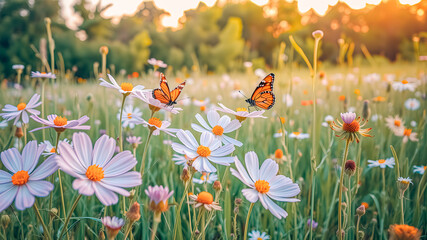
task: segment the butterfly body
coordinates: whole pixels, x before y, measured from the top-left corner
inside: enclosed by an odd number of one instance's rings
[[[265,77],[259,84],[252,94],[251,98],[246,99],[246,102],[249,103],[250,107],[261,108],[267,110],[271,109],[274,106],[275,102],[275,96],[273,92],[273,85],[275,77],[276,76],[272,73],[271,73]]]
[[[177,103],[176,101],[181,92],[185,85],[185,82],[184,82],[180,84],[171,91],[170,91],[166,78],[161,72],[160,88],[154,89],[152,93],[153,97],[154,98],[158,100],[162,103],[168,105],[166,106],[171,106]]]

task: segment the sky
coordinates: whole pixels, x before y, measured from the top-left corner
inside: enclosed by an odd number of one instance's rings
[[[170,27],[178,27],[178,19],[183,15],[184,11],[191,9],[196,8],[200,1],[200,0],[154,0],[156,6],[170,13],[170,16],[165,16],[162,20],[162,25]],[[322,15],[326,12],[329,6],[333,6],[339,1],[346,2],[352,9],[359,9],[363,8],[368,4],[378,4],[383,0],[298,0],[298,5],[299,11],[303,13],[313,9],[319,14]],[[104,6],[111,3],[114,5],[105,12],[105,17],[112,17],[116,19],[123,15],[132,15],[136,10],[138,6],[143,0],[102,0],[102,5]],[[72,5],[78,0],[59,0],[62,7],[63,15],[67,20],[68,27],[73,28],[78,25],[80,20],[73,12]],[[412,5],[420,2],[422,0],[398,0],[402,4],[408,4]],[[267,4],[269,0],[249,0],[260,6]],[[209,6],[215,5],[216,0],[201,0]],[[97,4],[100,0],[88,0],[93,3],[93,5]]]

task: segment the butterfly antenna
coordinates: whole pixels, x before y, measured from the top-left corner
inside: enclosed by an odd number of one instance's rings
[[[241,90],[237,91],[246,98],[249,98],[247,97],[243,94]]]

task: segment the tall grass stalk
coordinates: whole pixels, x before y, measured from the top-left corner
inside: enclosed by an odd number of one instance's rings
[[[345,163],[347,160],[348,152],[350,141],[350,139],[347,139],[346,142],[343,158],[341,167],[340,176],[339,192],[338,211],[338,235],[340,240],[342,240],[342,233],[341,235],[342,229],[342,211],[341,213],[342,207],[342,199],[343,183],[343,177],[344,173]]]
[[[247,240],[248,229],[250,216],[253,208],[254,207],[254,203],[251,203],[250,205],[246,219],[244,233],[244,240]]]

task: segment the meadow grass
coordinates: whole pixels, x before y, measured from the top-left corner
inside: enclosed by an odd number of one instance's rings
[[[412,183],[404,195],[404,223],[416,227],[424,232],[427,224],[425,182],[421,184],[422,175],[412,172],[413,165],[426,165],[427,146],[426,142],[425,115],[426,104],[421,95],[425,94],[426,77],[414,92],[397,92],[387,85],[384,74],[396,74],[396,81],[411,77],[421,78],[420,68],[407,64],[392,64],[381,67],[362,67],[357,70],[337,67],[322,70],[330,81],[327,87],[321,83],[321,79],[316,80],[317,89],[316,138],[312,139],[312,106],[301,106],[301,101],[312,100],[312,87],[309,72],[302,68],[277,72],[274,92],[276,96],[276,105],[264,114],[268,119],[248,119],[243,122],[237,139],[244,143],[242,147],[237,147],[233,154],[243,161],[245,152],[253,151],[257,153],[261,163],[278,149],[282,149],[289,159],[279,165],[279,172],[300,185],[301,193],[296,197],[302,200],[296,203],[278,203],[290,214],[286,219],[278,220],[259,203],[254,204],[248,230],[266,231],[273,239],[309,239],[309,228],[306,221],[310,219],[311,201],[313,196],[313,218],[319,225],[313,232],[313,239],[335,239],[338,224],[337,217],[339,170],[346,141],[337,138],[331,128],[322,126],[326,114],[338,119],[341,112],[352,110],[361,116],[363,109],[363,100],[369,100],[370,117],[368,127],[372,127],[372,138],[363,138],[359,144],[354,142],[349,145],[348,159],[360,162],[360,183],[356,182],[357,176],[344,176],[344,185],[353,191],[344,191],[343,202],[347,203],[343,218],[346,239],[354,239],[356,235],[356,209],[364,202],[369,204],[365,215],[360,217],[359,231],[363,232],[365,239],[387,239],[389,225],[401,223],[401,201],[397,181],[398,177],[411,177]],[[115,91],[101,87],[96,79],[91,79],[85,84],[66,83],[62,78],[46,84],[45,113],[63,115],[70,119],[77,119],[83,115],[88,115],[91,129],[86,132],[94,143],[100,136],[100,130],[105,130],[108,136],[119,137],[119,122],[117,118],[121,103],[121,95]],[[191,104],[183,106],[181,101],[210,98],[207,109],[220,102],[233,109],[247,106],[243,98],[231,98],[233,88],[242,90],[245,95],[249,95],[260,79],[251,73],[231,73],[228,83],[219,75],[208,75],[194,74],[184,89],[178,105],[184,110],[176,116],[161,112],[155,115],[161,119],[170,119],[174,128],[191,130],[198,139],[199,134],[191,129],[191,123],[196,123],[195,113],[205,115],[198,106]],[[179,141],[163,133],[158,136],[153,136],[148,147],[141,190],[156,185],[168,186],[174,193],[170,201],[170,210],[162,214],[162,220],[157,229],[157,239],[172,239],[177,207],[184,193],[184,184],[180,179],[182,168],[171,160],[174,151],[165,141]],[[247,212],[250,204],[242,195],[243,183],[228,172],[222,183],[223,191],[218,199],[223,210],[214,214],[205,231],[205,239],[242,239]],[[89,197],[83,196],[76,208],[68,226],[68,234],[75,239],[96,239],[103,228],[100,218],[106,215],[124,217],[123,204],[128,208],[132,200],[127,198],[125,204],[121,196],[118,204],[106,208],[93,196]],[[0,215],[8,215],[11,220],[7,228],[2,227],[1,236],[5,239],[34,239],[43,237],[41,225],[32,209],[16,211],[13,204]],[[52,206],[60,211],[49,210],[50,197],[35,198],[42,216],[54,239],[60,236],[64,220],[56,172],[54,176],[55,188],[52,193]],[[131,237],[135,239],[150,239],[153,215],[148,208],[148,199],[143,191],[138,191],[138,196],[133,197],[141,204],[142,216],[134,225]],[[395,136],[385,125],[385,117],[400,115],[407,125],[414,120],[417,124],[412,130],[418,133],[419,141],[402,144],[402,138]],[[40,93],[41,85],[24,82],[25,89],[20,90],[3,87],[0,91],[0,105],[11,104],[15,105],[22,100],[27,101],[33,93]],[[179,218],[178,239],[190,239],[192,226],[196,220],[192,208],[188,206],[185,199]],[[392,169],[386,168],[383,182],[381,168],[367,168],[367,159],[376,160],[393,156],[390,146],[394,146],[400,167],[400,176]],[[124,139],[130,135],[142,137],[143,143],[135,150],[139,168],[149,130],[139,124],[133,129],[123,128]],[[73,177],[63,173],[62,178],[66,210],[70,209],[78,194],[72,187]],[[10,126],[0,130],[0,148],[1,152],[16,145],[15,128]],[[130,81],[150,89],[158,88],[158,79],[151,74]],[[317,146],[315,195],[311,196],[312,182],[311,156],[312,140]],[[131,104],[143,110],[143,118],[148,119],[150,115],[147,105],[138,100],[128,98],[125,105]],[[407,98],[417,98],[421,103],[421,107],[413,112],[405,108],[404,103]],[[215,193],[211,184],[195,184],[189,187],[194,194],[205,190]],[[309,133],[311,138],[299,140],[288,137],[291,132]],[[283,139],[273,137],[282,127],[279,117],[285,117],[283,127],[288,133]],[[56,141],[56,131],[48,129],[44,138],[52,143]],[[28,140],[43,141],[42,131],[28,134]],[[373,73],[381,74],[380,80],[369,82],[364,80],[365,76]],[[294,103],[289,107],[282,100],[283,94],[291,94]],[[244,199],[237,214],[233,213],[235,198]],[[61,135],[61,139],[71,139],[74,130],[67,130]],[[224,166],[218,166],[219,180],[229,170]],[[168,75],[170,87],[177,85],[174,75]],[[29,130],[40,126],[30,119]],[[383,102],[372,101],[378,95],[386,98]],[[291,93],[289,82],[299,76],[300,81],[294,81]],[[124,150],[132,150],[131,145],[124,141]],[[115,76],[118,83],[130,80]],[[124,228],[116,239],[124,239]],[[332,91],[331,87],[341,87],[342,91]],[[361,98],[353,92],[359,88]],[[345,101],[338,100],[343,94]],[[237,231],[234,233],[234,220]],[[352,80],[346,74],[352,74]],[[336,77],[339,72],[343,77]]]

